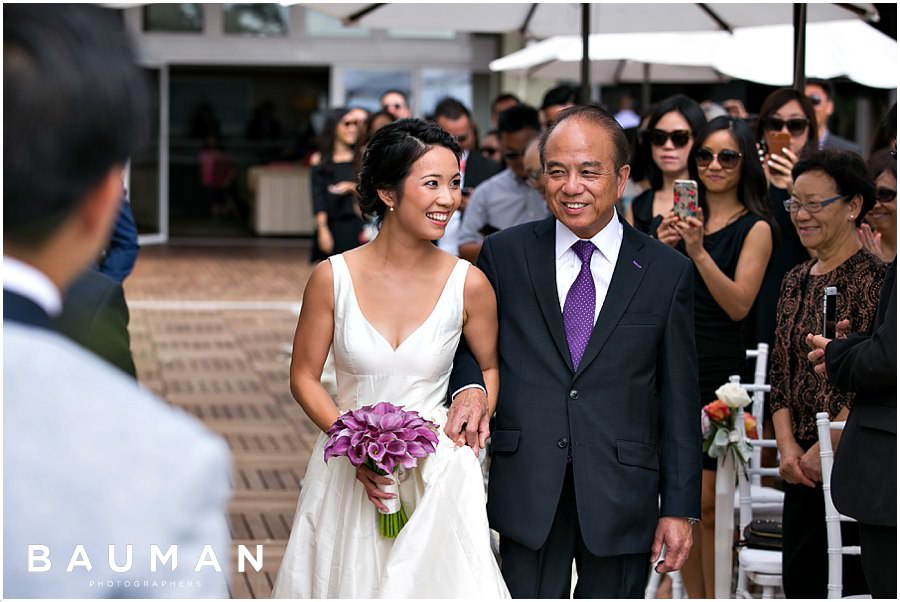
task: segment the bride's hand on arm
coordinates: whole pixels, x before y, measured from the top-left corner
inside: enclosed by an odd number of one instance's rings
[[[487,407],[474,424],[467,424],[466,435],[467,442],[476,452],[485,446],[489,431],[489,421],[496,407],[499,390],[499,367],[497,346],[498,334],[497,308],[494,290],[484,273],[472,265],[469,269],[466,279],[464,293],[464,318],[463,335],[482,372],[488,396]]]
[[[330,261],[323,261],[313,270],[304,292],[302,306],[294,337],[290,373],[290,388],[292,395],[310,418],[323,432],[333,424],[340,414],[333,400],[321,384],[322,370],[332,343],[334,331],[334,313],[333,274]]]

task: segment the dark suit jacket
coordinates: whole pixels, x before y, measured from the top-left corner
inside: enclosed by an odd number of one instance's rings
[[[465,188],[474,188],[484,181],[503,170],[501,165],[487,158],[477,151],[470,151],[466,161],[466,167],[464,177],[464,184]]]
[[[137,375],[131,352],[128,328],[129,314],[121,285],[114,280],[90,268],[71,284],[63,299],[63,312],[54,321],[55,328],[70,339],[104,359],[132,377]]]
[[[490,522],[502,535],[535,550],[542,546],[549,534],[566,470],[568,446],[572,447],[574,480],[581,531],[590,553],[600,556],[645,553],[650,547],[659,516],[699,517],[701,458],[700,410],[693,322],[693,273],[690,261],[672,249],[643,235],[624,222],[624,237],[607,296],[578,370],[572,368],[557,292],[555,272],[555,218],[506,229],[485,239],[478,263],[491,282],[497,295],[499,324],[500,392],[492,441],[493,454],[489,482],[488,511]],[[462,351],[451,379],[451,391],[465,384],[473,366]]]
[[[826,348],[826,366],[831,384],[840,389],[857,393],[836,454],[832,482],[834,504],[839,511],[866,524],[885,526],[897,526],[897,446],[896,441],[897,419],[897,347],[896,260],[887,271],[871,335],[852,335],[845,339],[832,341]]]
[[[14,292],[4,289],[3,292],[3,318],[6,320],[49,330],[54,330],[54,326],[50,318],[42,308],[31,300]]]
[[[832,132],[829,131],[823,145],[823,149],[846,151],[854,152],[862,156],[862,148],[857,144],[851,141],[838,136]]]

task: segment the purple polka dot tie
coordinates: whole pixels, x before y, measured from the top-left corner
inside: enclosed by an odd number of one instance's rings
[[[596,300],[596,290],[590,267],[591,257],[596,247],[592,242],[580,240],[573,244],[572,248],[581,260],[582,264],[580,272],[567,293],[563,313],[566,335],[573,366],[577,370],[593,329]]]

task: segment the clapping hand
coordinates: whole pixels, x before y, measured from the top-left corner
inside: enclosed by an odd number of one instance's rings
[[[857,237],[862,247],[869,252],[883,261],[886,262],[885,258],[882,254],[881,245],[882,236],[880,232],[874,231],[867,223],[863,223],[857,230]]]

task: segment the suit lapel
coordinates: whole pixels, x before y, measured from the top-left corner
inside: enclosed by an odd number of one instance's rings
[[[535,241],[526,250],[526,260],[534,291],[549,331],[559,352],[571,371],[573,369],[557,292],[555,252],[555,218],[551,217],[537,223],[534,228]]]
[[[31,300],[23,296],[8,290],[4,288],[3,293],[3,318],[10,321],[41,328],[49,330],[54,330],[53,324],[50,318],[44,310],[37,304]]]
[[[596,358],[625,311],[641,282],[648,266],[644,259],[645,243],[634,229],[623,221],[624,233],[619,253],[606,297],[576,374],[580,374]]]

